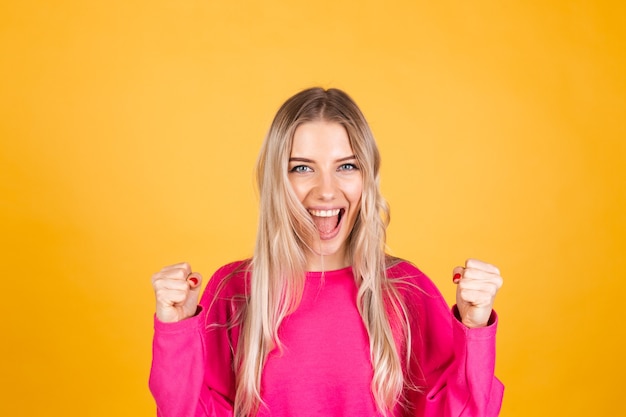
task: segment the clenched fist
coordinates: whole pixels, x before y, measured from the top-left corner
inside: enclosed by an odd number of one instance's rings
[[[470,328],[481,327],[486,326],[491,315],[496,294],[501,287],[503,282],[499,269],[493,265],[474,259],[470,259],[465,262],[465,267],[456,267],[453,271],[453,276],[454,282],[458,284],[457,288],[456,299],[457,307],[463,324]]]
[[[156,302],[156,317],[162,322],[175,322],[180,321],[195,315],[197,309],[199,292],[201,287],[202,277],[199,273],[192,273],[189,263],[180,263],[173,265],[164,267],[163,269],[152,276],[152,284],[155,292]]]

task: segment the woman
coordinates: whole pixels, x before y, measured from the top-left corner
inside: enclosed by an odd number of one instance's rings
[[[156,298],[155,331],[150,385],[160,416],[492,416],[499,414],[503,386],[494,376],[496,317],[491,307],[502,280],[497,267],[474,259],[453,270],[453,281],[458,284],[456,305],[451,313],[438,290],[424,274],[408,262],[387,256],[384,251],[388,209],[379,191],[379,153],[366,120],[352,99],[341,90],[314,88],[300,92],[286,101],[277,113],[260,152],[256,173],[260,194],[260,213],[257,240],[253,258],[224,266],[212,276],[198,304],[201,276],[185,263],[166,267],[152,277]]]

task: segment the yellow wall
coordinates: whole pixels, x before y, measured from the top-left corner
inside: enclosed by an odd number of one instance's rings
[[[353,95],[368,116],[383,153],[383,189],[393,209],[388,243],[394,254],[411,259],[425,270],[453,301],[450,269],[470,255],[498,263],[506,280],[496,305],[500,315],[498,374],[507,386],[502,416],[560,416],[623,415],[624,337],[624,255],[626,247],[626,81],[626,9],[623,2],[567,1],[538,2],[406,1],[297,2],[62,0],[4,2],[0,7],[0,161],[1,271],[0,416],[151,416],[155,410],[147,388],[153,304],[150,275],[163,265],[186,259],[207,276],[222,263],[250,255],[257,221],[252,173],[258,147],[278,105],[297,90],[314,85],[341,87]]]

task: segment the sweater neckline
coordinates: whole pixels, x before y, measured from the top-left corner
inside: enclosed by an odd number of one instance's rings
[[[352,276],[352,266],[348,266],[343,268],[334,270],[322,271],[310,271],[306,272],[307,278],[321,278],[323,277],[328,278],[348,276]]]

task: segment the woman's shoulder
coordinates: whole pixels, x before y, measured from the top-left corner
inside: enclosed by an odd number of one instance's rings
[[[407,292],[416,293],[420,295],[440,296],[440,293],[433,281],[413,263],[404,259],[395,257],[387,256],[387,277],[394,282],[397,287],[403,292]]]
[[[387,276],[392,279],[399,279],[416,280],[420,281],[425,279],[429,280],[428,278],[416,265],[409,261],[398,257],[387,256],[386,260]]]
[[[216,270],[211,279],[217,278],[219,279],[230,276],[235,275],[244,277],[249,271],[251,267],[251,259],[245,259],[228,263],[222,266]]]
[[[214,294],[219,294],[224,295],[243,294],[247,294],[249,272],[251,268],[251,259],[246,259],[228,263],[217,269],[211,277],[207,284],[206,292]]]

